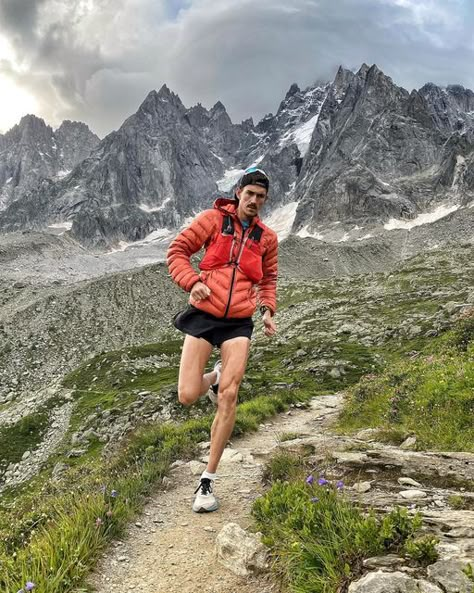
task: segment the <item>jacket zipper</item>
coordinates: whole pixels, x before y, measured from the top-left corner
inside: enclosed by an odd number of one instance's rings
[[[230,306],[233,288],[236,272],[240,259],[243,249],[247,240],[246,237],[244,241],[245,232],[249,229],[243,229],[241,241],[241,245],[235,262],[229,261],[233,266],[233,270],[227,305],[225,310],[224,317],[228,317],[227,316]]]

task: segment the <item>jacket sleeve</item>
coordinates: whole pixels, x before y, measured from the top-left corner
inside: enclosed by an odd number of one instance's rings
[[[258,300],[259,306],[265,305],[270,308],[273,316],[276,310],[276,292],[278,265],[278,240],[276,234],[273,234],[269,242],[269,245],[263,257],[262,264],[263,274],[263,278],[258,284]]]
[[[199,281],[199,275],[192,266],[190,262],[191,255],[199,251],[204,244],[209,240],[213,233],[214,229],[214,218],[212,210],[208,210],[197,216],[190,225],[177,235],[170,245],[167,252],[167,265],[172,279],[185,291],[190,292],[194,284]]]

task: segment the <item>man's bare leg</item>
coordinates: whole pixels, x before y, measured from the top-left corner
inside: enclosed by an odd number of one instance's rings
[[[250,346],[250,339],[245,337],[238,337],[223,342],[221,348],[222,370],[219,385],[217,412],[214,419],[211,430],[211,441],[209,461],[207,467],[207,472],[214,475],[226,444],[234,429],[238,391],[245,372]]]
[[[212,345],[204,339],[194,337],[186,334],[183,346],[179,371],[178,390],[178,397],[181,404],[190,405],[194,402],[209,389],[210,385],[214,383],[216,379],[216,375],[215,371],[205,374],[203,373],[212,351]]]

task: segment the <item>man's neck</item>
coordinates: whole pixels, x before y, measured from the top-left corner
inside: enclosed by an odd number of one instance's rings
[[[244,214],[240,214],[238,210],[236,212],[237,216],[241,222],[246,222],[250,224],[252,224],[256,216],[248,217]]]

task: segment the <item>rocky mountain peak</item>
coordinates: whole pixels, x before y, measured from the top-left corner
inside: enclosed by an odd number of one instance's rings
[[[90,128],[84,122],[68,120],[64,120],[61,124],[55,131],[55,133],[59,133],[82,132],[91,132]]]
[[[30,144],[31,143],[40,143],[47,142],[51,139],[53,132],[51,127],[45,123],[43,119],[31,114],[29,114],[22,117],[19,123],[12,128],[5,136],[15,142]]]
[[[210,111],[211,114],[223,112],[226,112],[226,108],[225,107],[221,101],[217,101]]]
[[[184,114],[185,108],[178,95],[174,93],[164,84],[158,92],[155,90],[150,91],[140,106],[137,112],[137,115],[156,115],[162,113],[163,111],[170,112],[170,107]]]
[[[232,126],[232,122],[227,112],[225,107],[221,101],[217,101],[210,111],[210,116],[211,120],[218,121],[220,126]]]
[[[460,85],[449,85],[445,88],[441,88],[433,83],[426,83],[419,91],[426,101],[431,116],[437,127],[449,134],[455,131],[465,131],[469,136],[474,136],[474,94],[470,89],[466,89]]]
[[[76,164],[85,159],[100,142],[99,137],[94,134],[85,123],[76,121],[64,120],[57,130],[53,133],[60,153],[60,171],[62,176],[70,171]]]
[[[357,72],[356,75],[365,80],[366,76],[370,69],[370,65],[369,67],[366,63],[363,63],[360,68]]]
[[[366,72],[365,80],[367,85],[373,85],[394,86],[393,80],[388,76],[381,71],[375,63]]]
[[[290,87],[285,96],[285,100],[289,99],[292,96],[300,92],[300,90],[299,86],[295,83],[293,83]]]
[[[351,70],[346,69],[341,66],[339,67],[332,85],[337,95],[337,91],[342,91],[346,89],[348,85],[352,82],[355,76]]]
[[[474,94],[472,90],[466,88],[461,85],[448,85],[446,90],[449,95],[455,100],[458,107],[464,111],[469,112],[474,111]]]

